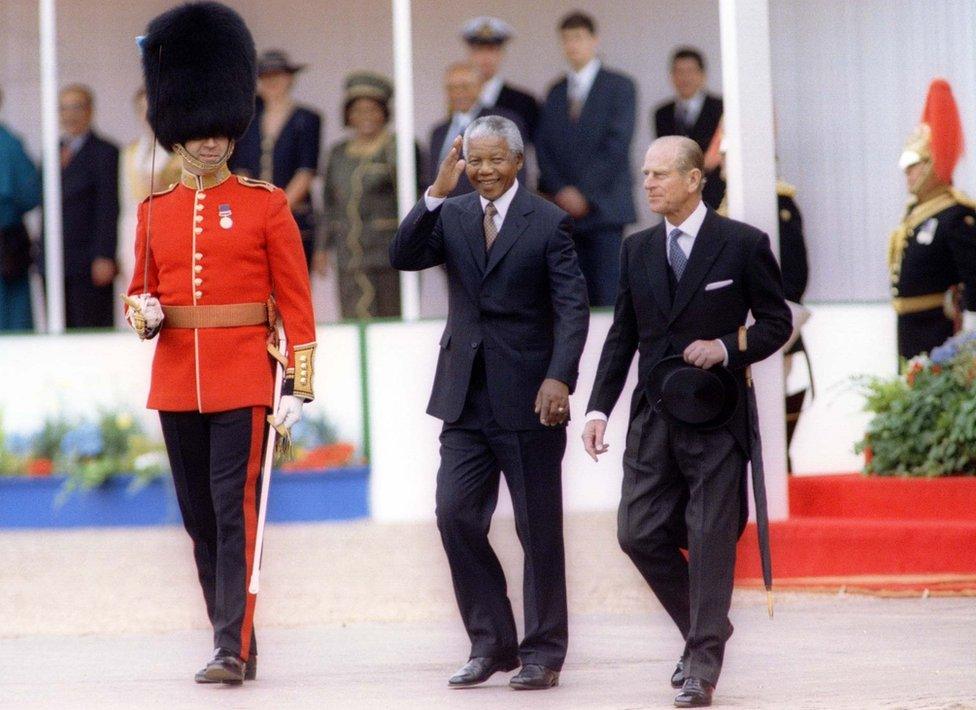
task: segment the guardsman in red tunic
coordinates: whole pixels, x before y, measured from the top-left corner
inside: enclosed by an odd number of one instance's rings
[[[140,206],[136,242],[136,272],[127,293],[127,317],[143,339],[158,335],[148,405],[159,413],[184,524],[193,542],[196,565],[214,635],[215,655],[196,676],[197,682],[237,683],[256,676],[256,654],[253,626],[255,596],[247,590],[254,563],[260,476],[267,434],[267,416],[274,399],[275,361],[269,354],[269,335],[280,317],[287,342],[284,386],[274,421],[279,428],[288,428],[300,419],[302,403],[312,399],[315,329],[308,276],[299,233],[283,191],[266,183],[232,175],[225,163],[252,116],[255,85],[254,44],[247,27],[235,12],[214,2],[179,6],[152,20],[142,44],[150,120],[160,143],[183,158],[182,180],[149,198]]]

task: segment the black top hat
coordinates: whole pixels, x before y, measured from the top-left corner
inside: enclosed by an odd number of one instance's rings
[[[220,136],[236,140],[245,132],[254,112],[256,81],[256,60],[253,39],[244,21],[233,9],[216,2],[198,2],[179,5],[152,19],[141,43],[143,68],[148,104],[148,119],[161,145],[168,149],[189,140]]]
[[[721,427],[729,422],[738,407],[739,389],[735,378],[727,368],[718,365],[706,370],[686,363],[681,355],[665,357],[652,368],[647,384],[647,394],[651,405],[672,423],[698,429],[712,429]]]

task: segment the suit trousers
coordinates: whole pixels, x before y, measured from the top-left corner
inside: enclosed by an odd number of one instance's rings
[[[721,670],[725,645],[733,630],[728,615],[731,603],[736,545],[747,509],[743,510],[747,459],[731,433],[725,429],[702,431],[671,424],[644,401],[630,424],[623,460],[624,476],[618,518],[618,538],[621,548],[627,553],[677,626],[686,643],[683,655],[685,677],[700,677],[715,686]],[[687,561],[680,549],[688,549]]]
[[[195,412],[159,412],[183,523],[193,543],[194,556],[209,618],[214,630],[214,646],[236,653],[243,661],[257,653],[254,637],[253,618],[256,597],[247,591],[253,565],[259,500],[258,493],[266,434],[266,407],[249,407],[210,414]]]
[[[562,515],[561,464],[566,445],[566,428],[514,431],[502,428],[493,416],[485,380],[483,357],[479,352],[462,415],[457,422],[445,423],[440,438],[441,462],[437,477],[436,504],[437,522],[450,567],[458,606],[472,645],[470,657],[520,658],[523,663],[537,663],[558,671],[562,667],[568,644],[568,628]],[[487,537],[498,496],[501,471],[504,475],[513,503],[517,533],[524,552],[524,640],[519,644],[504,573]]]
[[[586,281],[590,307],[606,307],[614,305],[620,276],[620,257],[623,229],[623,225],[608,225],[585,231],[577,230],[573,237],[581,269]]]
[[[89,275],[67,275],[65,279],[65,306],[66,328],[112,328],[114,324],[114,308],[122,308],[121,301],[116,303],[112,284],[102,287],[94,286]]]

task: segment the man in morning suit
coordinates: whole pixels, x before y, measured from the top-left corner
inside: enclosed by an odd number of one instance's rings
[[[526,130],[525,139],[529,142],[534,134],[538,118],[539,107],[536,99],[531,95],[509,84],[500,73],[501,64],[505,53],[505,46],[514,34],[510,25],[499,18],[482,16],[474,18],[466,23],[462,31],[462,36],[469,49],[469,58],[480,70],[483,82],[479,101],[482,107],[489,109],[501,108],[519,116]]]
[[[597,57],[598,41],[594,20],[583,12],[573,12],[560,23],[560,35],[564,51],[570,65],[570,72],[550,89],[542,109],[535,144],[540,173],[539,189],[573,217],[576,223],[575,240],[581,268],[586,279],[590,301],[593,306],[609,306],[613,304],[618,275],[619,254],[624,226],[637,220],[633,200],[629,153],[635,122],[636,90],[633,81],[625,75],[604,68]]]
[[[749,514],[746,502],[746,468],[751,434],[746,405],[746,367],[775,353],[791,335],[791,315],[784,298],[780,273],[767,236],[754,228],[719,215],[702,203],[703,155],[697,143],[683,136],[657,139],[648,149],[644,163],[644,187],[652,210],[665,218],[658,226],[632,235],[622,245],[620,282],[613,322],[604,346],[588,407],[583,444],[594,460],[607,449],[603,441],[607,418],[621,394],[634,353],[639,351],[639,385],[632,395],[629,432],[623,457],[624,477],[618,517],[618,539],[679,629],[686,643],[671,684],[682,689],[674,700],[677,707],[708,706],[721,669],[725,645],[733,630],[729,618],[736,544]],[[664,418],[644,393],[649,374],[659,361],[680,354],[686,363],[706,369],[724,364],[738,382],[739,404],[726,425],[706,430],[677,425]],[[745,328],[747,313],[751,312],[756,323]],[[688,549],[687,561],[680,548]]]
[[[446,120],[434,128],[431,133],[429,166],[431,174],[436,174],[437,168],[446,157],[453,145],[455,139],[463,134],[465,130],[475,119],[490,115],[499,115],[514,121],[521,134],[525,135],[525,128],[520,118],[515,114],[503,108],[486,108],[479,103],[482,80],[478,67],[470,62],[455,62],[448,67],[445,73],[445,91],[450,114]],[[450,196],[456,196],[475,191],[466,174],[461,174]],[[525,166],[519,169],[518,177],[522,185],[526,184]]]
[[[119,152],[117,147],[95,134],[91,128],[94,100],[91,90],[81,84],[64,87],[59,96],[59,113],[62,132],[61,149],[62,217],[66,327],[73,328],[113,328],[115,303],[113,280],[117,272],[116,258],[119,208],[118,172]]]
[[[568,397],[575,386],[589,319],[585,285],[573,248],[571,219],[561,210],[529,192],[515,177],[523,162],[524,141],[513,122],[500,116],[479,118],[455,141],[441,165],[435,182],[402,223],[389,250],[392,266],[402,270],[418,270],[444,264],[449,282],[449,306],[428,413],[444,421],[441,437],[441,464],[437,476],[436,517],[452,574],[457,602],[472,645],[469,661],[449,680],[450,687],[463,688],[482,683],[496,672],[523,668],[509,683],[515,689],[545,689],[557,685],[568,641],[561,497],[561,461],[565,450]],[[502,570],[487,537],[497,498],[500,472],[504,472],[514,505],[516,525],[524,552],[524,638],[520,644]],[[477,192],[451,198],[450,194],[464,169]]]
[[[653,126],[657,137],[672,135],[684,135],[698,143],[702,151],[707,151],[722,118],[723,104],[722,98],[706,92],[706,69],[704,57],[698,50],[685,46],[675,51],[671,59],[670,77],[676,93],[676,99],[656,107],[653,114]],[[723,197],[725,186],[717,159],[709,160],[706,156],[705,173],[706,181],[703,190],[703,200],[707,206],[717,209]]]

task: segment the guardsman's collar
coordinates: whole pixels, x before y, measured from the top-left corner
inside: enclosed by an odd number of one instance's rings
[[[194,190],[206,190],[218,186],[230,178],[232,174],[227,166],[225,161],[213,172],[202,175],[196,175],[190,172],[184,167],[182,171],[181,180],[182,184],[188,188]]]

